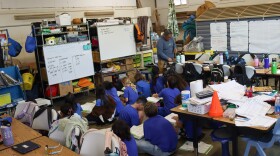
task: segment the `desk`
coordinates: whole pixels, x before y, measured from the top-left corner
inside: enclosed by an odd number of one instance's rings
[[[232,131],[232,154],[233,156],[237,156],[238,154],[238,128],[240,127],[235,126],[235,123],[227,118],[222,118],[224,117],[218,118],[213,118],[211,117],[207,114],[202,115],[194,113],[189,112],[186,110],[181,110],[181,105],[171,109],[171,112],[176,113],[184,117],[189,117],[193,122],[193,132],[194,136],[193,145],[195,150],[195,154],[198,155],[198,144],[197,127],[199,120],[205,120],[221,122],[231,127]],[[268,128],[262,127],[241,127],[247,129],[257,131],[262,133],[266,133],[272,129],[274,127],[272,126]]]
[[[55,142],[55,141],[48,138],[44,136],[42,137],[37,138],[33,140],[31,140],[31,141],[40,145],[41,146],[40,148],[33,151],[29,153],[23,155],[26,156],[41,156],[45,155],[45,147],[46,145],[51,146],[56,146],[60,143]],[[19,156],[23,154],[20,154],[10,148],[9,148],[2,151],[0,151],[0,155],[3,156]],[[63,147],[63,149],[61,153],[55,155],[66,156],[77,156],[79,155],[69,149],[65,147]],[[53,151],[58,151],[60,150],[62,146],[61,146],[56,149]]]
[[[256,75],[258,75],[266,78],[266,86],[269,86],[269,81],[268,81],[269,79],[267,78],[275,78],[275,89],[277,89],[278,82],[280,79],[280,73],[272,74],[270,69],[256,69]],[[279,86],[279,91],[280,89],[280,84]]]
[[[42,136],[41,134],[29,127],[25,125],[16,119],[14,117],[12,120],[12,131],[14,139],[14,144],[18,144],[23,142],[37,138]],[[7,147],[2,144],[0,144],[0,151],[6,149],[10,147]]]

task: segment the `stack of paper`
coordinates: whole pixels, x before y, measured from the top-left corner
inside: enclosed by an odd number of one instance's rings
[[[196,97],[193,97],[189,99],[191,103],[192,104],[196,105],[200,105],[205,104],[212,101],[212,97],[204,98],[205,99],[200,99]]]
[[[120,96],[124,94],[124,92],[122,91],[117,91],[117,95]]]
[[[258,95],[252,98],[258,100],[263,101],[267,101],[272,100],[276,97],[273,96],[263,95]]]
[[[92,109],[95,107],[96,103],[96,101],[95,101],[91,103],[89,102],[82,105],[81,106],[83,110],[83,112],[87,113],[91,113]]]
[[[178,117],[178,114],[172,113],[165,117],[165,119],[166,119],[173,125],[177,124],[176,123],[176,120],[173,119],[173,117]]]
[[[132,126],[130,130],[132,135],[134,136],[134,138],[138,139],[142,139],[144,136],[143,124],[142,124],[138,126]]]
[[[209,144],[207,144],[201,141],[201,142],[198,143],[198,152],[201,154],[206,154],[206,155],[210,152],[213,147],[213,145]],[[193,142],[188,141],[186,142],[179,148],[180,150],[189,151],[194,151],[193,144]]]
[[[244,96],[245,92],[245,87],[235,81],[230,81],[228,82],[216,85],[210,85],[211,88],[219,93],[219,97],[226,100],[238,100],[240,99]]]

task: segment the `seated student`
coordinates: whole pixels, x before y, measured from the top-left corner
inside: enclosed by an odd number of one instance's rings
[[[153,94],[160,93],[163,88],[164,90],[165,80],[163,76],[159,76],[159,68],[157,66],[153,66],[152,69],[152,80],[150,81],[150,85],[151,91]]]
[[[138,151],[137,147],[136,142],[133,136],[131,135],[129,126],[123,121],[121,120],[116,120],[112,126],[112,129],[113,133],[117,135],[126,145],[127,149],[127,154],[130,156],[138,156]]]
[[[185,132],[185,134],[188,140],[192,140],[193,138],[193,124],[192,120],[191,120],[187,118],[185,118],[179,115],[179,121],[178,119],[174,119],[176,120],[176,127],[179,128],[184,128]],[[179,95],[175,98],[175,104],[180,105],[182,104],[182,101],[181,94]],[[197,136],[201,136],[202,134],[202,129],[200,128],[198,128],[197,132]]]
[[[129,105],[135,103],[135,101],[136,101],[138,97],[138,93],[136,88],[127,77],[124,77],[122,80],[122,81],[124,88],[124,95],[123,95],[125,99],[124,99],[127,105]]]
[[[103,83],[105,87],[105,91],[106,95],[110,95],[114,100],[116,104],[116,114],[114,115],[118,116],[120,112],[124,107],[123,103],[122,102],[117,93],[117,91],[115,87],[114,87],[112,82],[106,81]]]
[[[82,112],[83,110],[80,104],[76,102],[76,100],[74,94],[70,93],[69,92],[65,98],[65,103],[71,104],[72,108],[74,112],[75,113],[76,113],[82,117]]]
[[[129,125],[127,126],[132,127],[134,125],[138,126],[141,122],[142,124],[143,117],[143,113],[140,112],[143,111],[143,107],[145,103],[146,105],[147,99],[144,97],[139,97],[134,104],[125,106],[125,108],[121,111],[119,115],[119,119],[124,121]]]
[[[171,123],[166,119],[158,114],[158,109],[156,105],[148,102],[144,107],[144,112],[148,118],[144,123],[143,127],[144,129],[144,138],[140,140],[136,140],[136,141],[138,148],[139,153],[147,153],[151,155],[160,156],[167,156],[173,153],[176,149],[178,141],[177,139],[177,135],[175,130]]]
[[[74,113],[72,106],[69,105],[69,104],[65,104],[61,106],[60,109],[60,118],[68,117],[73,115]]]
[[[143,96],[147,97],[146,98],[151,96],[150,84],[144,80],[144,79],[143,75],[139,72],[137,73],[136,73],[134,77],[136,84],[136,88],[139,94],[139,95]]]
[[[171,113],[170,110],[171,109],[175,107],[176,107],[175,102],[174,104],[175,97],[179,95],[180,93],[180,92],[176,87],[176,86],[178,82],[176,77],[172,75],[167,78],[167,82],[168,88],[163,89],[159,94],[155,94],[152,96],[157,98],[162,96],[164,105],[163,107],[159,107],[159,115],[160,115],[164,117],[170,114]]]
[[[86,118],[87,118],[89,122],[94,122],[101,125],[102,124],[109,123],[113,121],[115,114],[116,108],[116,104],[114,100],[110,95],[107,95],[106,96],[104,87],[100,85],[101,86],[97,86],[96,91],[96,104],[92,111]]]

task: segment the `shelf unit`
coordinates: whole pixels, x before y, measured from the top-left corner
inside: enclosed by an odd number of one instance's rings
[[[87,37],[87,42],[89,39],[89,28],[88,23],[87,23],[68,25],[59,26],[54,24],[54,22],[50,22],[53,24],[49,26],[42,26],[40,22],[38,23],[32,23],[33,36],[35,36],[37,45],[35,53],[38,72],[38,77],[40,85],[40,90],[42,94],[40,96],[51,99],[52,100],[64,97],[67,95],[61,95],[55,96],[53,97],[50,93],[50,97],[46,97],[45,93],[45,89],[50,86],[48,83],[46,70],[46,66],[45,62],[44,57],[43,47],[52,46],[56,46],[64,44],[70,44],[74,42],[68,42],[67,39],[67,35],[71,34],[80,35],[86,35]],[[52,37],[61,38],[61,42],[54,45],[50,45],[46,44],[46,40],[45,39],[49,37]],[[60,29],[60,32],[46,33],[46,31],[51,31],[45,29]],[[79,92],[73,92],[73,94],[76,94],[88,91],[95,90],[86,88],[88,89],[84,90],[83,90]],[[94,76],[89,76],[92,80],[94,84]],[[80,42],[85,42],[83,41],[75,41],[75,43]]]

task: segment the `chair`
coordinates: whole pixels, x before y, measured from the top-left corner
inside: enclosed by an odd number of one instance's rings
[[[183,70],[184,64],[178,63],[175,65],[175,69],[176,73],[181,74],[183,74]]]
[[[210,55],[205,53],[203,54],[197,54],[195,55],[195,59],[197,59],[199,61],[208,61],[210,57]]]
[[[203,66],[202,65],[197,63],[193,63],[193,64],[195,68],[199,75],[200,74],[201,75],[203,70]]]
[[[241,57],[245,60],[247,66],[248,65],[249,66],[253,66],[254,64],[254,57],[253,59],[252,54],[245,54],[245,55]],[[254,56],[254,55],[253,54],[253,56]]]
[[[222,156],[230,156],[229,149],[229,142],[231,141],[231,137],[232,137],[230,132],[227,132],[230,130],[226,127],[222,127],[222,128],[215,129],[211,134],[211,137],[213,141],[216,141],[221,142],[222,148]]]
[[[80,140],[81,146],[80,155],[83,156],[91,156],[89,155],[96,156],[94,155],[99,156],[104,155],[105,145],[105,136],[106,130],[102,130],[90,129],[81,137],[81,142]],[[119,148],[117,140],[116,141],[113,137],[112,140],[112,149],[114,149]]]
[[[251,80],[255,74],[255,72],[256,72],[254,67],[252,66],[245,66],[246,74],[249,80],[250,79]]]
[[[231,74],[230,67],[229,65],[224,65],[222,66],[223,70],[224,76],[228,76],[228,78]]]
[[[243,138],[243,140],[247,142],[246,148],[245,151],[244,156],[248,156],[251,146],[254,146],[257,150],[258,154],[261,156],[266,156],[264,149],[271,148],[274,144],[274,143],[279,141],[280,137],[280,119],[279,117],[276,123],[272,132],[268,134],[261,138],[253,139],[247,138]]]

